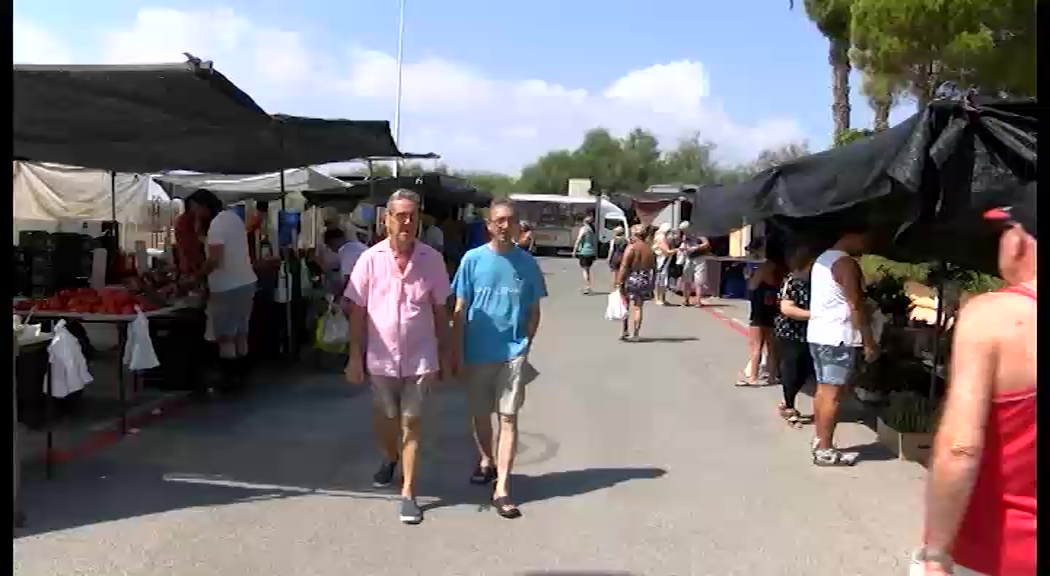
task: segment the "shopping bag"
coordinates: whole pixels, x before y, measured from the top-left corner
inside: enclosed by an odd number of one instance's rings
[[[329,301],[327,311],[319,318],[315,336],[317,349],[328,352],[340,352],[346,350],[349,339],[349,323],[345,314],[334,305],[332,297],[328,296]]]
[[[148,319],[141,309],[136,306],[136,318],[127,326],[127,340],[124,351],[123,362],[132,371],[139,371],[154,368],[160,365],[150,337]]]
[[[609,294],[605,314],[605,319],[613,321],[621,321],[627,317],[627,308],[622,295],[619,291],[615,291]]]

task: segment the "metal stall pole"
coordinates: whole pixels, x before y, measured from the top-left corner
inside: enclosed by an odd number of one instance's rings
[[[374,166],[373,162],[370,158],[367,162],[369,189],[369,199],[374,202],[375,198]],[[379,219],[374,210],[371,226],[371,236],[369,244],[374,244],[379,235]]]
[[[947,262],[942,260],[940,264],[941,270],[936,287],[937,303],[933,344],[933,356],[931,370],[929,396],[931,400],[934,398],[938,380],[938,366],[941,362],[942,338],[944,330],[945,298],[945,283],[948,270],[948,266]]]
[[[286,354],[291,355],[293,341],[291,321],[291,303],[292,299],[288,268],[289,263],[282,253],[282,262],[281,267],[284,271],[283,278],[279,279],[284,285],[286,301],[284,303],[285,315],[285,336]],[[286,195],[285,172],[283,168],[280,172],[280,197],[281,213],[285,212],[286,208],[285,193]],[[278,218],[278,245],[280,245],[280,218]]]
[[[118,364],[117,368],[118,390],[118,396],[121,413],[120,426],[121,435],[126,435],[128,430],[128,401],[125,386],[125,377],[122,359],[123,352],[126,341],[126,334],[127,324],[123,322],[116,322],[115,326],[118,333]],[[119,256],[121,243],[123,243],[118,224],[115,193],[116,193],[116,172],[111,170],[111,215],[114,232],[117,236],[118,244],[116,248]]]

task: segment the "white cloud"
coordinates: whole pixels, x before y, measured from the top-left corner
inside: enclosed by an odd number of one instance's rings
[[[575,147],[587,129],[603,125],[619,135],[642,125],[670,145],[678,137],[697,131],[718,145],[718,156],[730,161],[749,160],[764,148],[800,139],[803,132],[790,117],[742,122],[729,117],[715,95],[713,84],[701,62],[681,60],[629,71],[599,91],[567,86],[532,78],[495,77],[468,64],[435,57],[415,58],[409,53],[402,69],[402,149],[418,152],[433,151],[443,155],[445,163],[456,167],[514,172],[549,149]],[[335,51],[308,45],[301,34],[258,24],[226,7],[207,10],[141,9],[129,28],[102,31],[100,44],[86,47],[90,57],[79,60],[127,63],[182,61],[184,51],[215,62],[216,67],[253,96],[266,110],[304,115],[372,119],[393,117],[396,84],[396,60],[391,54],[358,46]],[[68,62],[71,49],[40,25],[16,18],[14,41],[16,61],[44,63]],[[75,40],[88,43],[93,36]]]

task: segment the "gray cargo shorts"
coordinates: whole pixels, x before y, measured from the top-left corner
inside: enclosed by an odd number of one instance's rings
[[[524,402],[526,385],[537,377],[536,371],[523,355],[505,362],[476,364],[467,364],[464,369],[463,383],[466,387],[471,413],[476,416],[486,416],[494,412],[502,415],[513,416],[518,414]]]

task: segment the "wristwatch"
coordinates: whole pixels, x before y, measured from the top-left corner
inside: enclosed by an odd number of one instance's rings
[[[953,564],[952,558],[948,553],[944,552],[931,551],[924,547],[914,550],[912,556],[912,560],[915,562],[925,563],[926,562],[936,562],[950,568]]]

